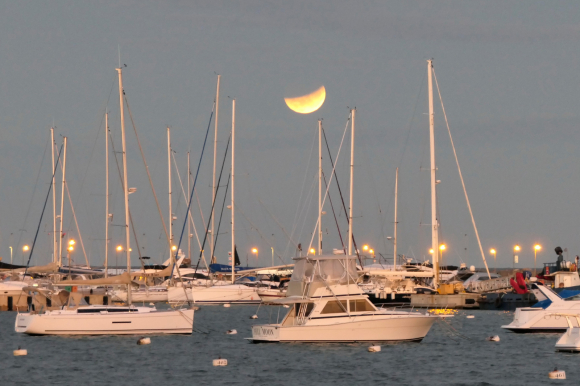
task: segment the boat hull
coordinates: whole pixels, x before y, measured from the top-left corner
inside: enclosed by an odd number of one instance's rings
[[[559,309],[546,309],[530,307],[531,308],[517,308],[512,323],[502,326],[503,329],[509,330],[515,333],[556,333],[565,332],[569,327],[566,318],[562,316],[554,315],[552,314],[559,312],[569,312],[573,310]],[[579,327],[575,320],[572,322],[575,327]],[[573,313],[578,313],[578,311],[574,311]]]
[[[185,290],[181,287],[172,287],[168,289],[168,301],[171,303],[176,303],[189,301],[198,304],[259,304],[261,301],[255,288],[242,285],[225,285],[221,286],[199,287],[186,288]]]
[[[256,343],[263,342],[390,342],[421,341],[429,331],[436,318],[428,316],[419,315],[415,317],[379,316],[375,315],[362,319],[353,316],[349,322],[333,322],[329,320],[309,320],[312,324],[292,326],[284,326],[277,324],[253,326],[251,340]]]
[[[194,309],[176,310],[145,312],[119,312],[87,314],[78,313],[53,311],[43,314],[19,313],[16,318],[15,325],[16,332],[32,335],[119,335],[164,334],[191,334],[193,327]]]

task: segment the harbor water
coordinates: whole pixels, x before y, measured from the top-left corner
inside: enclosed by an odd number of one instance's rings
[[[251,336],[251,326],[276,318],[278,308],[260,307],[257,320],[249,319],[257,310],[257,306],[203,306],[195,314],[194,334],[187,336],[152,336],[150,345],[137,345],[138,336],[74,337],[41,336],[37,337],[14,333],[15,312],[0,312],[0,385],[269,385],[360,385],[364,384],[413,385],[544,385],[548,383],[576,383],[580,376],[580,354],[555,353],[554,346],[560,334],[514,334],[499,328],[513,319],[513,313],[489,311],[460,311],[452,318],[436,323],[422,343],[383,344],[380,353],[367,352],[368,344],[253,344],[244,339]],[[567,372],[567,381],[548,380],[548,373],[556,367]],[[228,360],[227,367],[213,367],[212,360],[222,357]],[[12,352],[20,346],[28,351],[28,357],[14,357]],[[485,338],[498,334],[501,342],[490,342]],[[225,334],[232,329],[238,330],[236,335]],[[466,315],[475,315],[474,319],[467,319]],[[281,308],[280,315],[288,310]]]

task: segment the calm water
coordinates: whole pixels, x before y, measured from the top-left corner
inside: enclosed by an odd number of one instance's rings
[[[233,306],[229,308],[205,305],[195,315],[195,333],[190,336],[153,336],[151,346],[136,346],[137,337],[31,337],[15,333],[13,327],[16,313],[0,312],[0,385],[259,385],[360,385],[364,384],[421,385],[533,385],[578,383],[580,355],[555,353],[553,349],[559,335],[539,334],[518,335],[501,330],[500,326],[511,321],[513,314],[488,311],[461,312],[448,321],[463,337],[451,334],[447,325],[436,323],[422,343],[383,345],[380,353],[367,353],[367,344],[252,344],[243,339],[250,336],[250,325],[268,320],[271,309],[263,306],[259,311],[260,320],[248,319],[257,311],[255,306]],[[548,380],[548,373],[556,365],[567,372],[567,381]],[[212,367],[212,359],[220,357],[228,359],[228,367]],[[28,350],[28,357],[13,357],[12,353],[19,345]],[[501,342],[487,342],[485,337],[499,334]],[[238,335],[225,335],[227,329],[237,329]],[[476,319],[465,319],[466,314],[474,314]]]

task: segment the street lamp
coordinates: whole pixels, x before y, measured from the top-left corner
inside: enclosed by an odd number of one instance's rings
[[[491,250],[490,248],[490,253],[494,255],[494,272],[497,273],[496,256],[496,251],[493,247]]]
[[[314,248],[310,248],[309,253],[313,255],[317,254],[316,253],[316,250]]]
[[[517,254],[520,250],[521,249],[519,245],[515,245],[514,247],[513,262],[513,269],[515,269],[515,264],[518,263],[518,254]]]
[[[25,252],[29,251],[30,247],[28,245],[24,245],[23,248],[23,252]]]
[[[116,254],[116,275],[118,272],[118,259],[119,253],[123,251],[123,247],[120,245],[119,244],[116,248],[117,253]]]
[[[369,250],[369,246],[365,244],[364,246],[363,244],[363,251],[365,251],[365,252]]]
[[[434,253],[434,249],[432,247],[430,250],[429,248],[429,253],[432,254]]]
[[[439,260],[442,262],[443,262],[443,251],[447,250],[446,249],[446,245],[444,244],[442,244],[439,246],[440,254]]]
[[[253,252],[256,256],[257,261],[259,258],[259,252],[257,248],[252,248],[252,254]]]
[[[536,276],[536,261],[537,253],[540,249],[541,251],[541,245],[537,244],[535,245],[534,246],[534,276]]]
[[[177,246],[173,245],[171,249],[172,251],[176,251],[177,250]]]

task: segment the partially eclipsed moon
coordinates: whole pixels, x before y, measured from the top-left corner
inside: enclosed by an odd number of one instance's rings
[[[308,114],[318,110],[323,104],[325,100],[326,94],[325,87],[321,86],[320,88],[313,92],[309,94],[303,96],[292,98],[286,98],[284,99],[288,107],[292,110],[298,113],[304,114]]]

